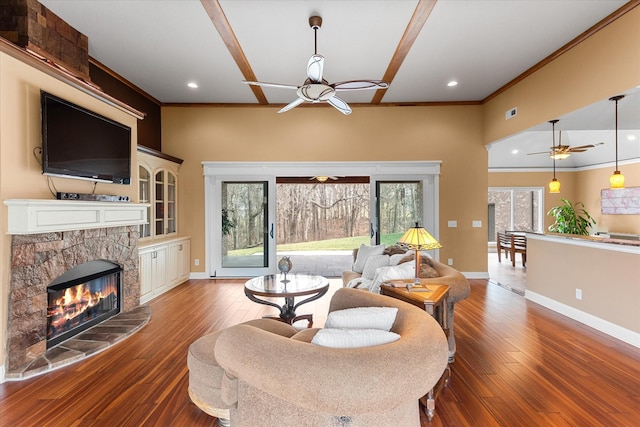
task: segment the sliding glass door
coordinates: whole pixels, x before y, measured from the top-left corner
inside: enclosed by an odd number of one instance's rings
[[[208,162],[204,162],[206,229],[205,238],[206,256],[206,272],[209,277],[253,277],[277,272],[276,240],[278,235],[282,236],[292,230],[276,230],[276,178],[290,177],[307,181],[314,176],[369,177],[369,219],[369,233],[371,244],[382,243],[392,246],[405,231],[417,222],[424,227],[437,239],[439,234],[438,225],[438,191],[440,162]],[[316,238],[321,234],[302,230],[303,240]],[[284,227],[292,226],[283,218],[279,226]],[[327,205],[328,199],[321,202],[322,206]],[[346,199],[356,196],[350,194]]]
[[[216,193],[216,203],[211,211],[214,216],[219,218],[212,222],[220,225],[212,230],[211,236],[215,241],[210,262],[214,276],[235,277],[251,277],[270,273],[275,262],[274,220],[271,205],[273,191],[269,180],[253,180],[249,181],[235,180],[218,181],[219,189]]]
[[[423,227],[423,186],[421,181],[376,181],[376,203],[375,208],[377,221],[375,243],[378,244],[383,243],[389,246],[395,243],[404,233],[408,228],[413,227],[417,223]]]

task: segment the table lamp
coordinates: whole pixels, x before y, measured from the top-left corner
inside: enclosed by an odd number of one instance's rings
[[[401,246],[415,250],[415,278],[414,285],[420,284],[420,280],[419,276],[420,270],[420,250],[429,250],[441,248],[443,246],[424,228],[419,226],[417,221],[414,227],[409,228],[397,243]]]

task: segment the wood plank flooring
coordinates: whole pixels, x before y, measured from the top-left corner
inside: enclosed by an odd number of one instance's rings
[[[421,426],[638,426],[640,418],[640,350],[525,300],[522,296],[483,280],[472,280],[472,296],[456,305],[456,330],[458,351],[450,384],[438,398],[435,418],[430,422],[423,416]],[[77,364],[23,382],[6,382],[0,386],[0,426],[215,426],[215,419],[203,413],[191,403],[187,395],[188,375],[186,364],[187,349],[191,342],[208,332],[274,312],[272,308],[251,302],[243,295],[243,280],[191,280],[150,302],[153,318],[146,327],[120,344]],[[330,295],[304,306],[298,311],[314,313],[315,326],[323,326]],[[339,280],[332,280],[332,293],[339,285]]]

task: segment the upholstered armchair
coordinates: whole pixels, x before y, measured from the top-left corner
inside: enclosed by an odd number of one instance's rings
[[[400,336],[396,341],[386,344],[355,348],[333,348],[310,343],[320,329],[306,329],[299,332],[288,325],[289,332],[279,330],[274,332],[255,323],[232,326],[218,333],[215,342],[215,360],[222,372],[218,390],[208,395],[221,398],[234,427],[251,426],[321,426],[368,427],[398,425],[420,427],[419,401],[439,380],[447,367],[448,348],[446,338],[439,324],[423,310],[392,298],[358,290],[343,288],[335,292],[330,304],[330,312],[357,307],[396,307],[398,311],[390,331]],[[206,399],[198,396],[204,389],[197,387],[199,378],[190,376],[190,395],[198,406]],[[260,322],[276,322],[269,319],[261,319]]]

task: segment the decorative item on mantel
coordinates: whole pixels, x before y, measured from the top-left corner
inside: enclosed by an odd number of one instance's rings
[[[278,268],[280,272],[284,275],[284,279],[281,282],[285,284],[289,282],[287,278],[287,274],[291,271],[292,267],[292,263],[289,257],[285,256],[283,256],[278,263]]]

